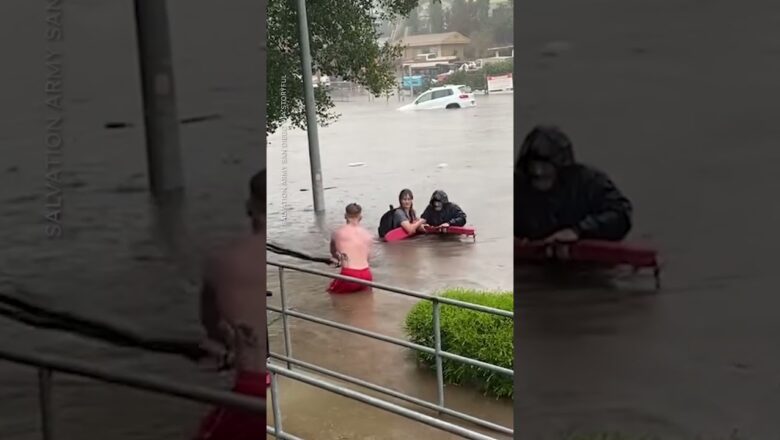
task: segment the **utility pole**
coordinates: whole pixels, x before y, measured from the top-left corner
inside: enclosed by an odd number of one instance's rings
[[[325,212],[324,203],[324,192],[319,147],[317,118],[312,77],[312,61],[310,49],[308,27],[305,0],[296,0],[298,16],[299,40],[301,52],[302,76],[303,80],[309,150],[314,208],[315,213]]]
[[[169,192],[184,190],[184,185],[179,136],[179,124],[174,81],[167,9],[165,0],[134,0],[138,50],[142,86],[144,119],[149,181],[152,194],[157,198]]]

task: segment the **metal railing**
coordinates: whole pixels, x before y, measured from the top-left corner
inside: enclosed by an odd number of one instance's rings
[[[281,420],[281,412],[277,398],[277,387],[276,376],[281,375],[351,399],[359,401],[444,431],[459,435],[464,438],[474,440],[495,440],[494,438],[433,417],[422,414],[392,403],[343,387],[300,373],[273,365],[269,365],[269,370],[272,375],[272,405],[274,413],[274,427],[267,426],[267,433],[273,435],[277,438],[299,440],[298,438],[282,431]]]
[[[41,416],[42,440],[54,440],[54,409],[52,401],[53,376],[55,372],[86,378],[101,382],[115,384],[159,394],[207,404],[223,406],[251,411],[265,416],[266,406],[264,399],[241,395],[231,392],[216,390],[200,386],[176,384],[169,379],[109,370],[81,362],[56,357],[0,350],[0,360],[36,368],[38,372],[38,397]]]
[[[278,402],[275,384],[277,374],[303,381],[298,373],[291,371],[295,366],[383,394],[504,434],[513,435],[513,429],[446,407],[444,401],[444,385],[442,359],[449,359],[512,377],[513,370],[442,350],[441,343],[441,304],[448,305],[513,319],[513,312],[416,292],[405,289],[302,267],[298,267],[282,263],[269,261],[267,264],[278,269],[281,308],[267,305],[267,310],[280,314],[282,319],[284,355],[269,352],[270,357],[287,366],[283,369],[269,363],[269,369],[272,373],[272,404],[275,408],[274,427],[267,427],[267,432],[281,438],[291,438],[281,428],[281,415],[276,413]],[[296,318],[426,353],[434,356],[436,369],[437,395],[437,403],[427,401],[350,376],[295,359],[292,354],[292,345],[288,317]],[[433,306],[434,348],[425,346],[292,310],[288,307],[285,289],[284,274],[285,269],[332,279],[338,279],[372,287],[379,290],[431,301]],[[428,424],[430,417],[384,401],[368,400],[355,398],[365,403],[468,438],[491,438],[454,424],[436,419],[437,425]],[[323,382],[316,386],[343,395],[355,391]],[[309,377],[305,380],[315,381]]]

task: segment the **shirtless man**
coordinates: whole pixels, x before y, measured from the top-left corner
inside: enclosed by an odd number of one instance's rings
[[[331,254],[335,261],[341,264],[341,275],[369,281],[373,280],[369,265],[369,259],[373,238],[369,232],[360,225],[362,218],[362,208],[355,202],[346,207],[345,217],[346,223],[332,234],[331,243]],[[369,287],[364,285],[342,280],[333,280],[327,290],[332,293],[352,293],[368,289]]]
[[[250,187],[251,196],[247,203],[247,213],[251,220],[251,233],[235,241],[214,254],[207,264],[201,296],[201,321],[210,340],[221,344],[234,355],[234,366],[236,373],[234,392],[264,399],[266,390],[266,312],[265,305],[266,273],[265,264],[266,258],[265,203],[266,173],[263,169],[251,178]],[[197,440],[256,440],[259,432],[265,432],[265,414],[256,414],[228,408],[217,408],[204,421]]]

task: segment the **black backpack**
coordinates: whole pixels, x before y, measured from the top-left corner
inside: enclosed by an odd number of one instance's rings
[[[389,231],[393,229],[394,223],[394,212],[395,210],[391,204],[388,209],[390,210],[381,216],[378,229],[379,237],[383,239]]]

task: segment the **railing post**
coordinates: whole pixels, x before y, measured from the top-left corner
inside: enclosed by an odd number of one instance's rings
[[[42,436],[43,440],[53,440],[52,411],[51,397],[52,375],[52,371],[47,368],[38,368],[39,394],[39,401],[41,414],[42,430]]]
[[[281,438],[282,432],[282,427],[281,412],[278,393],[278,377],[275,372],[271,372],[271,389],[272,405],[274,421],[274,434],[277,439]]]
[[[284,268],[279,267],[279,274],[280,292],[282,312],[283,333],[285,352],[285,357],[292,358],[291,340],[287,318],[287,312],[286,297],[284,285]],[[286,363],[288,371],[292,369],[292,364],[288,362]]]
[[[441,324],[440,320],[441,316],[441,303],[436,299],[432,299],[433,311],[433,318],[435,342],[435,357],[437,380],[438,403],[440,407],[444,407],[444,390],[443,369],[441,353],[442,349],[441,344]]]

